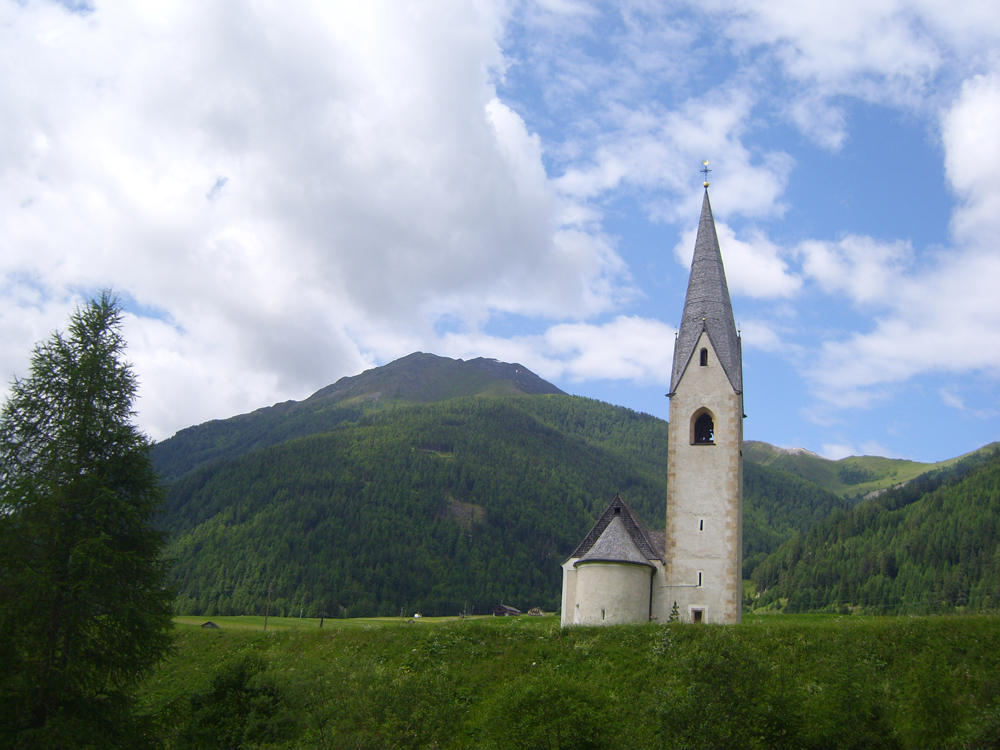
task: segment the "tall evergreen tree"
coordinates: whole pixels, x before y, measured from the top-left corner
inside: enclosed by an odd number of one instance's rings
[[[116,299],[106,292],[73,314],[67,335],[57,334],[34,349],[30,377],[16,380],[0,416],[0,743],[5,748],[140,746],[130,700],[131,687],[170,651],[172,592],[165,587],[166,567],[161,555],[164,538],[151,524],[163,497],[148,455],[149,441],[132,423],[136,378],[123,359],[122,312]]]

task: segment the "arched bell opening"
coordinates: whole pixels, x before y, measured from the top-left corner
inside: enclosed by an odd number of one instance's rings
[[[715,444],[714,426],[714,419],[712,413],[707,409],[704,408],[699,410],[692,416],[691,429],[691,443],[697,445],[711,445]]]

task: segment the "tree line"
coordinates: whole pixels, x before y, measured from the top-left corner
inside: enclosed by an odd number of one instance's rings
[[[973,455],[952,467],[925,475],[902,487],[890,490],[849,510],[839,509],[804,533],[796,534],[754,568],[753,577],[759,596],[757,606],[782,605],[789,611],[833,609],[915,614],[958,610],[994,611],[1000,608],[1000,453],[995,449]]]

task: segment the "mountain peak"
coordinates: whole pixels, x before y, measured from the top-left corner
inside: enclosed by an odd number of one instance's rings
[[[482,357],[466,361],[420,352],[415,352],[385,365],[367,370],[356,376],[345,377],[313,394],[308,400],[329,399],[340,401],[374,401],[378,400],[426,403],[452,398],[490,393],[558,394],[565,395],[563,391],[544,380],[519,363],[508,363]]]

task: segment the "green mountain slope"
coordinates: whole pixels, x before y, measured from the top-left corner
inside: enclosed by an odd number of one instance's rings
[[[753,574],[761,606],[784,603],[789,611],[857,606],[875,612],[919,613],[957,609],[988,610],[1000,609],[1000,451],[995,448],[980,451],[865,502],[848,511],[837,511],[803,535],[796,535],[755,567]]]
[[[452,613],[468,604],[483,607],[505,601],[521,606],[558,607],[562,563],[618,490],[654,528],[664,526],[667,423],[650,416],[578,396],[474,396],[384,409],[328,431],[215,462],[178,479],[170,489],[165,524],[171,534],[180,612],[211,615],[263,611],[268,585],[273,582],[275,612],[398,614],[399,608]],[[747,468],[745,542],[748,564],[844,502],[792,476],[752,466]]]
[[[948,467],[961,460],[963,456],[932,464],[873,456],[852,456],[834,461],[802,449],[783,449],[761,441],[746,441],[744,455],[747,461],[793,474],[844,498],[850,498],[856,502],[873,493],[901,485],[928,472]],[[989,450],[992,445],[979,450]]]

